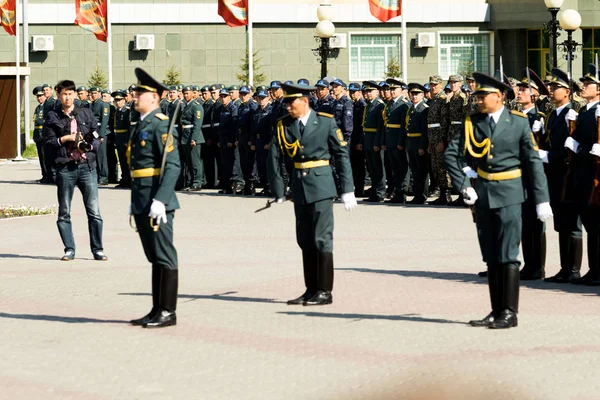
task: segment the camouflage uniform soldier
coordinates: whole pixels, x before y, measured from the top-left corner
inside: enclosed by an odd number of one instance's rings
[[[539,112],[541,112],[548,117],[551,113],[555,111],[556,107],[551,100],[549,96],[540,94],[540,95],[536,102],[536,106]],[[546,87],[546,91],[548,91],[548,86],[551,81],[547,78],[552,78],[549,75],[543,83]]]
[[[431,161],[432,171],[439,186],[440,190],[440,197],[430,204],[443,205],[448,203],[447,199],[448,191],[448,181],[446,177],[446,170],[444,164],[443,154],[448,142],[448,100],[442,88],[442,78],[436,75],[429,78],[429,83],[431,95],[431,99],[428,103],[429,109],[427,118],[427,122],[429,143],[429,152],[431,156]]]
[[[579,113],[580,110],[584,108],[587,104],[586,100],[580,96],[581,91],[583,88],[581,84],[577,82],[573,81],[571,81],[572,91],[573,95],[572,96],[571,102],[575,111]]]
[[[476,87],[476,82],[474,78],[470,75],[469,74],[466,78],[467,84],[469,89],[470,89],[468,101],[468,107],[467,111],[470,116],[479,112],[479,108],[477,102],[477,97],[471,93],[475,92],[474,91]]]
[[[519,102],[518,104],[517,97],[516,99],[519,90],[519,86],[520,82],[516,79],[511,77],[509,77],[507,82],[513,89],[513,95],[509,98],[508,102],[508,106],[510,110],[513,110],[521,112],[522,110],[522,106]],[[509,97],[508,95],[507,98]]]

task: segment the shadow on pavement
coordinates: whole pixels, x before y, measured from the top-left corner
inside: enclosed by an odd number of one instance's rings
[[[307,312],[278,312],[278,314],[307,316],[309,317],[330,318],[349,319],[358,321],[361,320],[384,320],[397,321],[418,322],[433,323],[469,325],[465,322],[443,319],[421,317],[416,314],[392,315],[362,314],[355,314],[351,313],[347,314],[337,313]]]
[[[129,323],[129,321],[121,320],[106,320],[90,318],[82,317],[70,317],[47,315],[25,314],[17,314],[1,313],[0,311],[0,318],[19,319],[25,320],[44,321],[52,322],[75,323],[113,323],[124,324]]]
[[[226,292],[226,293],[210,295],[200,295],[178,294],[178,299],[203,300],[216,300],[238,302],[268,303],[273,304],[285,304],[285,301],[280,301],[273,299],[261,298],[257,298],[237,296],[229,296],[230,294],[234,294],[238,292]],[[119,293],[119,295],[138,296],[151,296],[151,293]]]
[[[0,259],[5,258],[22,258],[29,259],[44,260],[59,261],[61,257],[55,256],[57,257],[43,256],[24,255],[22,254],[0,254]]]

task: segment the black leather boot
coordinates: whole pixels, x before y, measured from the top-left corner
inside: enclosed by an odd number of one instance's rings
[[[253,181],[248,181],[250,182],[247,182],[244,188],[244,195],[251,196],[255,195],[256,194],[255,185]]]
[[[518,326],[518,320],[517,315],[518,311],[520,282],[519,281],[519,269],[517,264],[509,264],[507,265],[502,265],[502,270],[501,301],[501,311],[499,316],[490,324],[489,328],[494,329],[505,329]]]
[[[159,311],[150,321],[143,325],[144,328],[160,328],[175,325],[177,321],[176,312],[178,285],[178,269],[168,269],[162,268],[162,275],[159,300]]]
[[[588,252],[589,272],[585,275],[589,277],[584,283],[585,285],[590,286],[600,286],[600,270],[599,266],[600,250],[600,235],[596,234],[588,234],[588,246],[587,250]]]
[[[318,252],[315,250],[303,250],[302,253],[304,278],[306,289],[305,293],[298,298],[287,301],[287,305],[301,305],[315,294],[317,290],[317,275],[319,258],[318,260]]]
[[[311,306],[331,304],[332,302],[332,296],[331,292],[333,287],[334,274],[333,255],[332,253],[325,253],[319,252],[318,255],[319,260],[317,278],[317,285],[318,289],[314,295],[303,303],[306,306]]]
[[[565,283],[570,282],[580,277],[580,273],[582,257],[582,237],[572,237],[566,233],[559,232],[559,248],[561,269],[555,276],[545,279],[544,282]]]
[[[536,233],[524,233],[522,239],[524,266],[520,273],[520,280],[537,280],[545,278],[546,241],[546,236],[544,231],[539,235]]]
[[[449,189],[440,189],[440,194],[439,198],[435,200],[428,203],[428,204],[435,205],[449,205],[452,201],[452,199],[448,190]]]
[[[500,276],[502,269],[498,266],[488,266],[488,272],[487,270],[489,292],[492,311],[487,316],[480,320],[475,320],[469,321],[469,325],[476,327],[489,327],[500,314],[501,309],[500,307],[501,301],[500,297],[501,293],[500,286]]]
[[[161,275],[162,267],[153,264],[152,269],[152,294],[153,306],[150,312],[142,318],[131,320],[130,323],[135,326],[141,326],[148,322],[154,318],[158,312],[159,308],[159,297],[161,281]]]

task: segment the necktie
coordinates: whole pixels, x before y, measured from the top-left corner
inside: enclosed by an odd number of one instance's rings
[[[491,131],[493,133],[495,129],[496,125],[496,124],[492,116],[490,116],[489,119],[488,123]]]
[[[298,122],[300,134],[303,135],[304,131],[304,127],[305,127],[301,120],[298,121],[300,122]]]

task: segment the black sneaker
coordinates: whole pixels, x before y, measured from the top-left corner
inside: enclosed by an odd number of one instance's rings
[[[94,259],[100,261],[107,261],[107,256],[102,252],[104,251],[98,251],[93,253]]]

